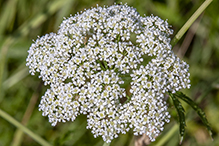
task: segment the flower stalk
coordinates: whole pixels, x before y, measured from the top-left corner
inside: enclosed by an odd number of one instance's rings
[[[193,23],[201,14],[209,5],[213,0],[206,0],[195,12],[183,26],[178,32],[175,36],[171,43],[172,43],[172,46],[175,46],[176,44],[181,38],[190,27]]]

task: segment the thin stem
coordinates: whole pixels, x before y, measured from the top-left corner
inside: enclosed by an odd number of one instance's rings
[[[176,124],[167,132],[168,133],[164,135],[161,140],[158,141],[158,143],[156,143],[156,145],[161,146],[165,144],[173,135],[178,129],[178,124]]]
[[[172,46],[174,46],[181,38],[189,28],[192,24],[200,15],[207,7],[213,0],[206,0],[196,11],[183,26],[178,32],[175,36],[173,40],[172,41]]]
[[[51,144],[50,144],[39,136],[31,131],[27,128],[21,124],[16,120],[8,114],[2,110],[0,108],[0,116],[2,117],[9,122],[18,128],[20,128],[20,129],[31,137],[40,144],[44,146],[51,146]]]
[[[110,146],[110,143],[104,142],[103,146]]]

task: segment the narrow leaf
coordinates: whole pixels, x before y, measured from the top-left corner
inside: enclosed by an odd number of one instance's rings
[[[169,92],[169,94],[173,101],[173,103],[177,111],[179,117],[179,121],[180,125],[179,124],[180,134],[181,137],[180,138],[180,144],[182,143],[185,130],[185,125],[186,127],[185,120],[185,111],[180,101],[176,98],[175,94],[173,94]]]
[[[212,139],[213,140],[211,128],[209,123],[203,110],[191,99],[187,96],[181,92],[176,92],[175,95],[184,101],[192,107],[197,113],[201,119],[203,123],[206,127],[207,128],[210,135]]]

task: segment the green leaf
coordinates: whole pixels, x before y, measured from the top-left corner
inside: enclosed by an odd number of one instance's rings
[[[197,113],[201,119],[203,123],[206,127],[207,128],[210,135],[212,139],[213,140],[211,128],[209,123],[203,110],[191,99],[187,96],[181,92],[177,92],[173,95],[175,95],[184,101],[192,107]]]
[[[181,136],[180,139],[180,144],[182,143],[185,130],[185,125],[186,127],[185,120],[185,111],[180,101],[176,98],[175,94],[172,94],[170,91],[169,94],[173,101],[173,103],[177,111],[179,117],[179,121],[180,125],[179,124],[180,136]]]

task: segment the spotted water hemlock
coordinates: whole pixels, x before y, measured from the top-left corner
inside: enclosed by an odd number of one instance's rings
[[[171,48],[169,35],[173,32],[169,27],[167,22],[156,16],[140,16],[136,9],[126,5],[114,5],[107,7],[97,7],[89,9],[68,18],[62,22],[57,33],[51,33],[38,38],[31,46],[28,52],[27,65],[32,75],[38,72],[44,83],[50,87],[42,98],[38,109],[43,112],[43,116],[47,116],[54,127],[59,122],[74,121],[79,114],[87,114],[87,128],[91,130],[95,137],[102,136],[104,141],[109,142],[121,133],[126,134],[131,128],[135,135],[147,134],[151,141],[155,139],[163,129],[165,122],[169,122],[170,115],[167,111],[167,106],[164,97],[167,92],[175,92],[183,88],[190,88],[190,83],[188,70],[189,66],[172,53]]]

